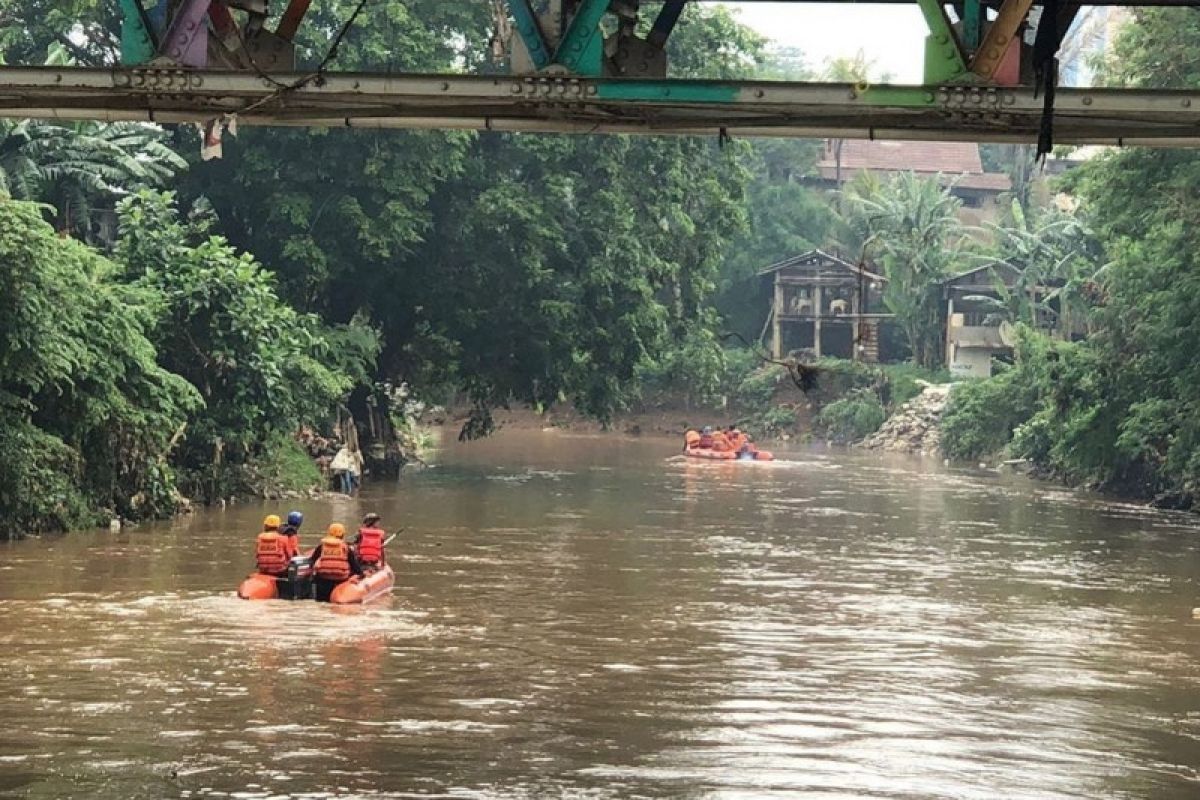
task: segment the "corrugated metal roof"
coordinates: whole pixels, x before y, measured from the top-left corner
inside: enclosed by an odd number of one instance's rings
[[[757,274],[760,276],[770,274],[786,268],[803,266],[817,262],[844,269],[855,274],[861,274],[872,280],[886,282],[888,278],[865,269],[861,269],[856,265],[837,256],[828,254],[818,249],[797,255],[760,269]]]

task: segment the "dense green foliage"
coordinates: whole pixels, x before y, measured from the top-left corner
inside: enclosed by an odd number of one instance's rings
[[[187,489],[206,498],[223,496],[251,485],[239,476],[238,468],[253,463],[271,439],[293,432],[301,422],[321,420],[353,386],[347,373],[330,368],[327,342],[316,316],[300,314],[277,297],[272,276],[249,254],[239,254],[221,237],[207,236],[203,225],[182,223],[169,195],[144,192],[123,202],[120,208],[121,236],[115,253],[135,285],[157,299],[151,337],[158,350],[160,364],[196,386],[204,400],[204,410],[194,417],[178,458],[188,473]],[[368,364],[376,353],[370,348],[360,354]],[[361,375],[363,363],[354,367]]]
[[[144,287],[122,285],[118,268],[81,244],[57,237],[35,204],[0,199],[0,375],[0,533],[11,535],[29,531],[63,529],[95,521],[105,513],[137,516],[174,509],[172,470],[169,461],[173,435],[200,406],[200,397],[186,381],[159,366],[148,333],[153,324],[155,296]]]
[[[1074,215],[1038,208],[1028,162],[1020,148],[991,148],[987,158],[1014,177],[1013,203],[998,226],[971,231],[958,222],[958,202],[943,184],[905,174],[884,182],[857,179],[831,200],[807,185],[820,151],[818,143],[330,130],[248,130],[226,144],[225,159],[178,172],[195,150],[194,132],[137,125],[6,123],[0,130],[0,191],[44,206],[5,200],[0,208],[0,249],[7,290],[0,298],[0,523],[12,530],[64,528],[113,513],[136,517],[169,512],[181,491],[205,499],[267,485],[281,489],[313,478],[289,437],[300,424],[319,424],[341,405],[363,404],[377,382],[408,383],[421,398],[464,397],[475,407],[464,434],[487,434],[493,408],[518,401],[542,408],[565,401],[598,418],[681,391],[689,405],[726,411],[758,436],[792,431],[811,412],[817,431],[842,441],[868,434],[942,362],[943,277],[990,261],[1010,265],[1020,278],[990,306],[996,318],[1025,324],[1013,367],[954,392],[946,419],[946,452],[972,460],[1005,449],[1066,477],[1188,496],[1200,487],[1200,375],[1189,345],[1200,333],[1200,227],[1194,220],[1200,161],[1193,153],[1124,151],[1098,160],[1067,181],[1084,206]],[[883,301],[896,316],[917,364],[894,369],[822,362],[820,388],[804,397],[785,370],[728,345],[727,330],[757,340],[766,298],[756,272],[774,261],[835,242],[852,258],[864,257],[887,277]],[[492,23],[487,3],[370,2],[338,53],[337,68],[420,71],[496,69],[488,44]],[[10,63],[69,58],[93,66],[114,60],[117,16],[112,4],[0,1],[0,50]],[[767,62],[763,41],[722,8],[691,3],[669,46],[674,76],[804,78],[793,64]],[[1200,14],[1158,9],[1137,11],[1109,74],[1120,83],[1195,87]],[[301,62],[316,64],[357,0],[314,5],[298,43]],[[851,61],[831,66],[832,78],[866,79],[867,64]],[[106,248],[109,258],[55,235],[56,230]]]
[[[886,419],[886,412],[875,393],[861,391],[854,394],[837,400],[823,407],[817,415],[814,421],[815,428],[829,440],[841,444],[848,444],[861,439],[877,430]]]
[[[1193,151],[1131,150],[1110,153],[1069,176],[1068,186],[1082,199],[1083,208],[1112,261],[1104,269],[1075,274],[1076,291],[1103,306],[1090,317],[1090,338],[1077,344],[1056,343],[1026,332],[1014,369],[983,383],[955,390],[947,414],[943,443],[953,456],[975,456],[1007,445],[1010,452],[1071,481],[1084,481],[1145,495],[1158,495],[1171,504],[1190,505],[1200,491],[1200,366],[1194,354],[1200,328],[1200,220],[1194,220],[1200,176],[1200,156]],[[1200,87],[1195,55],[1200,52],[1200,16],[1188,9],[1141,9],[1118,40],[1108,75],[1129,86]]]

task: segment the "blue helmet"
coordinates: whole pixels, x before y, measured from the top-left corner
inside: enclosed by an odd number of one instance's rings
[[[287,517],[287,525],[298,527],[303,523],[303,514],[298,511],[290,511]]]

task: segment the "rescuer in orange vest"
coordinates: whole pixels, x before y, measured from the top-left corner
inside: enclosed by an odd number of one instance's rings
[[[290,511],[284,524],[280,527],[280,534],[285,538],[287,547],[289,552],[289,558],[300,554],[300,549],[298,539],[299,529],[303,522],[303,514],[298,511]]]
[[[288,563],[292,553],[289,552],[288,537],[281,535],[279,531],[280,519],[277,515],[272,514],[265,518],[263,524],[263,531],[258,535],[256,545],[256,569],[261,573],[278,577],[285,576],[288,571]]]
[[[685,432],[685,439],[684,448],[685,450],[699,447],[701,438],[701,434],[697,431],[693,429],[690,429]]]
[[[369,513],[364,518],[355,540],[357,557],[364,570],[375,570],[386,564],[384,548],[385,532],[378,527],[381,517],[375,513]]]
[[[317,601],[328,602],[334,587],[347,580],[353,575],[362,576],[363,571],[353,550],[344,540],[345,532],[344,526],[339,523],[329,525],[327,534],[309,557],[309,563],[314,568],[313,575],[314,597]]]

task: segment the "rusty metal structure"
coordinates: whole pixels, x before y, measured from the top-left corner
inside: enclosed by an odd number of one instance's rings
[[[915,4],[921,9],[929,31],[925,41],[924,86],[672,79],[665,47],[688,0],[666,0],[646,18],[638,0],[475,0],[496,7],[503,22],[510,73],[504,76],[360,74],[333,71],[336,63],[298,71],[293,43],[311,0],[292,0],[274,17],[265,0],[122,0],[122,66],[107,69],[0,67],[0,116],[61,119],[203,121],[233,116],[242,124],[401,128],[446,128],[537,132],[691,134],[991,141],[1087,144],[1195,146],[1200,143],[1200,92],[1055,88],[1055,56],[1073,19],[1085,5],[1057,0],[973,0],[877,0]],[[1180,0],[1153,0],[1132,5],[1200,5]]]

